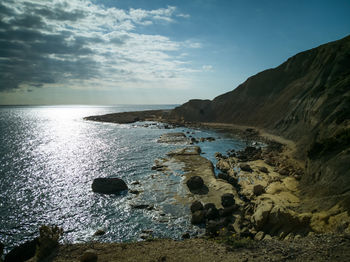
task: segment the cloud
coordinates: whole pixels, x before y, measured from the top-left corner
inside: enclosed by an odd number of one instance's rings
[[[203,71],[208,71],[206,72],[211,71],[213,70],[213,66],[211,65],[203,65],[202,68]]]
[[[175,19],[188,18],[185,14],[179,13],[176,7],[170,6],[153,10],[107,8],[87,0],[55,0],[51,1],[31,0],[5,0],[0,2],[0,91],[9,91],[24,87],[29,90],[33,88],[49,86],[68,86],[74,88],[85,86],[98,88],[97,81],[111,88],[114,86],[129,87],[136,83],[152,83],[169,80],[174,87],[179,83],[186,83],[186,75],[194,71],[180,54],[184,52],[186,48],[199,48],[201,43],[189,42],[177,42],[166,36],[154,34],[141,34],[137,28],[145,26],[151,26],[156,23],[166,25],[175,21]]]

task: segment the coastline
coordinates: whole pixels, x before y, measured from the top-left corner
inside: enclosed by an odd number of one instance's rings
[[[156,165],[167,167],[167,161],[176,161],[184,164],[184,187],[187,191],[185,183],[191,176],[201,175],[211,194],[199,194],[188,192],[185,198],[178,198],[177,201],[190,205],[192,201],[199,200],[204,204],[213,203],[218,209],[222,209],[220,201],[221,196],[226,193],[234,195],[237,208],[232,214],[231,222],[233,222],[231,230],[225,230],[209,237],[193,238],[181,241],[147,238],[145,242],[125,243],[102,243],[94,242],[83,244],[76,244],[60,245],[51,261],[76,261],[86,250],[94,249],[100,261],[136,261],[146,254],[149,261],[215,261],[213,254],[221,255],[219,261],[250,261],[257,257],[266,257],[267,261],[279,261],[289,256],[266,256],[266,252],[276,252],[289,249],[293,247],[298,248],[303,255],[293,254],[296,260],[311,261],[314,255],[321,258],[324,254],[324,250],[330,249],[329,240],[338,241],[345,245],[336,246],[345,254],[342,248],[350,247],[349,232],[344,231],[340,234],[332,235],[332,230],[328,230],[339,222],[329,219],[333,214],[313,214],[302,209],[298,186],[303,164],[302,160],[293,158],[297,149],[294,142],[252,127],[218,123],[181,123],[165,120],[164,111],[167,116],[169,111],[157,110],[156,114],[152,111],[123,113],[122,119],[118,118],[118,114],[110,114],[106,122],[121,123],[132,123],[138,121],[153,121],[165,123],[174,126],[183,126],[204,129],[212,129],[227,133],[247,141],[247,143],[259,141],[268,145],[257,159],[248,159],[254,155],[247,154],[248,160],[240,161],[236,151],[232,156],[217,156],[218,163],[217,168],[230,177],[236,180],[236,185],[230,184],[227,176],[216,177],[211,162],[198,154],[189,154],[182,152],[168,154],[168,159]],[[264,187],[264,191],[258,194],[254,193],[254,186],[257,182]],[[205,255],[200,259],[192,254],[193,248],[197,248]],[[333,215],[341,215],[338,219],[348,219],[339,209]],[[102,118],[93,117],[83,118],[94,121],[105,122]],[[242,164],[248,165],[253,171],[242,171]],[[323,251],[315,247],[315,243],[326,246]],[[287,166],[289,174],[279,174]],[[240,247],[231,247],[231,243],[239,243]],[[305,243],[312,244],[313,248],[305,247]],[[260,171],[261,167],[267,169],[268,173]],[[328,258],[334,258],[332,254],[327,252]],[[328,224],[329,220],[331,224],[326,226],[319,223]],[[337,261],[344,261],[341,256]],[[284,226],[287,222],[293,225]],[[255,252],[250,248],[254,246]],[[155,254],[152,250],[158,250]],[[249,238],[248,243],[244,240]]]

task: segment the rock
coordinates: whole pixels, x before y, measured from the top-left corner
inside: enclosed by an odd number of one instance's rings
[[[204,210],[209,210],[211,208],[216,208],[215,204],[213,203],[206,203],[204,206]]]
[[[203,210],[199,210],[197,211],[196,211],[192,214],[191,223],[194,224],[201,224],[205,222],[205,211]]]
[[[214,208],[209,208],[205,213],[206,219],[211,220],[213,220],[219,217],[219,211],[215,208],[217,207],[212,207]]]
[[[161,135],[157,142],[160,143],[181,144],[185,144],[189,142],[189,140],[184,133],[167,133],[162,135]]]
[[[187,146],[189,147],[177,149],[169,152],[169,153],[166,154],[169,156],[177,156],[196,155],[200,155],[201,151],[201,148],[197,146]]]
[[[263,239],[264,240],[272,240],[272,237],[268,234],[267,233]]]
[[[146,209],[151,210],[153,209],[153,205],[143,204],[132,204],[131,207],[135,209]]]
[[[120,192],[128,189],[127,185],[126,184],[122,179],[116,178],[97,178],[93,180],[92,187],[93,192],[95,192],[105,194],[116,194]]]
[[[0,243],[0,261],[3,261],[1,259],[3,254],[4,246],[4,245],[1,241]]]
[[[224,159],[220,159],[217,163],[216,166],[220,171],[221,169],[221,171],[226,173],[229,169],[230,170],[231,167],[229,162],[228,161]]]
[[[219,179],[222,179],[226,181],[228,180],[230,176],[228,174],[224,173],[219,173],[218,176]]]
[[[264,238],[265,234],[263,231],[260,231],[255,235],[254,240],[260,241]]]
[[[226,217],[232,215],[232,213],[236,210],[236,206],[234,204],[233,206],[222,208],[224,209],[219,209],[219,213],[220,217]]]
[[[223,207],[230,207],[235,205],[235,202],[233,194],[228,193],[221,195],[221,203]]]
[[[264,193],[265,193],[265,189],[262,185],[258,184],[256,185],[254,185],[253,190],[253,194],[256,196],[258,196]]]
[[[182,235],[182,239],[189,239],[190,238],[190,234],[187,232],[183,234]]]
[[[193,213],[197,211],[202,210],[204,209],[203,205],[200,201],[196,200],[198,201],[194,201],[191,206],[190,209],[192,214]]]
[[[105,234],[106,232],[104,230],[100,229],[98,230],[94,233],[94,236],[101,236]]]
[[[269,215],[269,214],[273,207],[273,203],[272,202],[264,201],[265,202],[261,202],[256,208],[254,213],[251,218],[251,222],[254,224],[256,229],[258,230],[262,229],[266,222],[267,222]]]
[[[269,173],[268,169],[264,166],[262,167],[261,168],[259,165],[258,170],[264,173]]]
[[[290,173],[289,169],[285,168],[281,168],[283,169],[279,169],[278,171],[280,175],[284,176],[288,176]]]
[[[134,181],[130,183],[133,185],[139,185],[141,183],[138,181]]]
[[[90,250],[86,250],[80,258],[80,262],[97,262],[98,258],[98,256],[95,250],[89,249]]]
[[[249,164],[240,164],[240,169],[243,171],[249,172],[253,172],[253,171],[250,166]]]
[[[199,176],[193,176],[189,178],[186,183],[189,189],[192,190],[196,190],[200,189],[204,186],[204,182],[202,178]]]
[[[217,236],[219,232],[220,228],[220,225],[215,221],[211,220],[207,222],[206,227],[206,234],[210,236]]]
[[[129,193],[134,194],[138,194],[141,192],[137,190],[129,190]]]
[[[14,262],[25,261],[35,256],[36,248],[39,243],[39,238],[35,238],[35,239],[26,242],[12,249],[5,257],[4,262]]]
[[[218,159],[222,158],[222,154],[220,152],[216,152],[214,155],[215,158]]]

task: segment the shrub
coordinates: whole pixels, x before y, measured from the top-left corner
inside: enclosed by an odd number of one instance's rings
[[[36,250],[36,257],[37,261],[41,261],[50,255],[57,247],[59,243],[59,240],[63,233],[62,229],[55,225],[50,226],[44,225],[39,228],[40,234],[39,239],[39,243]]]

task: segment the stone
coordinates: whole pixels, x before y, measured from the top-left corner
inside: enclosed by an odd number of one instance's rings
[[[272,237],[268,234],[267,233],[263,239],[264,240],[272,240]]]
[[[204,210],[209,210],[211,208],[216,208],[215,204],[213,203],[206,203],[204,206]]]
[[[253,172],[253,171],[249,164],[240,164],[240,169],[243,171],[249,172]]]
[[[94,233],[94,236],[101,236],[105,234],[107,232],[103,231],[105,230],[99,229]]]
[[[254,213],[251,218],[251,222],[254,224],[256,229],[258,230],[262,229],[266,222],[267,222],[270,212],[271,211],[273,207],[273,203],[272,202],[264,201],[265,202],[261,202],[256,208]]]
[[[216,165],[217,168],[223,172],[225,172],[225,173],[229,170],[230,170],[231,167],[229,162],[225,159],[222,159],[218,160],[218,161]]]
[[[203,204],[199,201],[197,201],[199,200],[195,201],[191,204],[190,211],[191,209],[191,213],[193,213],[197,211],[202,210],[204,209]]]
[[[168,133],[161,135],[157,142],[160,143],[178,144],[185,144],[189,143],[189,140],[184,133],[179,132],[177,133]]]
[[[210,236],[217,236],[219,234],[220,226],[216,221],[210,220],[209,220],[206,225],[206,234]]]
[[[28,241],[13,248],[10,252],[6,254],[4,261],[5,262],[12,262],[25,261],[35,256],[36,248],[39,243],[39,238],[35,238],[35,239]]]
[[[200,155],[201,151],[201,148],[197,146],[189,146],[189,147],[177,149],[169,152],[166,154],[169,156],[185,156]]]
[[[192,190],[196,190],[200,189],[204,186],[204,182],[202,178],[199,176],[192,176],[192,177],[188,179],[186,183],[189,189]]]
[[[191,223],[195,225],[197,224],[201,224],[205,222],[205,211],[203,210],[199,210],[197,211],[192,214]]]
[[[190,234],[188,232],[184,232],[186,233],[182,234],[182,239],[189,239],[190,238]]]
[[[232,213],[236,210],[236,206],[234,205],[232,206],[226,207],[222,209],[219,209],[219,213],[220,217],[226,217],[232,215]]]
[[[257,232],[258,233],[254,236],[254,240],[260,241],[263,240],[263,239],[265,235],[266,234],[262,231],[261,231]]]
[[[116,178],[97,178],[93,180],[92,187],[93,192],[105,194],[116,194],[128,189],[127,185],[126,184],[122,179]]]
[[[216,152],[214,155],[215,158],[218,159],[222,158],[222,154],[220,152]]]
[[[256,184],[258,185],[254,185],[253,190],[253,194],[256,196],[258,196],[264,193],[265,193],[265,189],[264,186],[260,185],[262,184]]]
[[[91,249],[87,250],[86,250],[80,258],[80,262],[97,262],[98,258],[98,256],[95,250]]]
[[[261,168],[259,165],[258,170],[264,173],[269,173],[268,169],[264,166],[262,167]]]
[[[279,169],[278,171],[280,175],[284,176],[288,176],[290,173],[290,171],[286,168],[281,168],[283,169]]]
[[[235,205],[235,202],[233,194],[228,193],[221,195],[221,203],[223,207],[230,207]]]
[[[206,219],[211,220],[213,220],[219,217],[219,212],[216,208],[216,207],[212,208],[209,208],[208,211],[207,209],[205,213]]]
[[[218,176],[219,179],[222,179],[226,181],[228,180],[230,176],[228,174],[224,173],[219,173]]]

